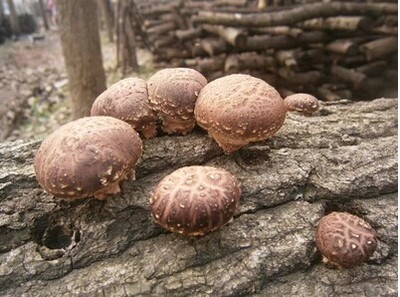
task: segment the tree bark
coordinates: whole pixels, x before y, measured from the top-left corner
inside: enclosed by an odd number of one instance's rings
[[[244,26],[248,27],[257,26],[269,26],[292,25],[313,18],[326,17],[342,15],[358,15],[379,16],[383,14],[397,14],[397,4],[387,3],[367,3],[335,2],[328,2],[326,3],[314,3],[306,4],[290,9],[281,11],[261,13],[251,13],[247,14],[214,12],[208,11],[200,11],[198,16],[194,16],[195,22],[232,26]]]
[[[43,20],[43,24],[46,31],[50,29],[49,25],[48,16],[46,10],[46,8],[44,4],[43,0],[39,0],[39,2],[40,12]]]
[[[0,22],[2,22],[4,18],[5,15],[4,12],[3,0],[0,0]]]
[[[98,5],[100,6],[101,12],[105,21],[107,29],[109,41],[112,42],[114,41],[114,13],[113,13],[111,4],[109,0],[98,0]]]
[[[96,0],[90,0],[85,1],[75,0],[59,0],[57,4],[59,12],[59,27],[63,52],[69,81],[69,85],[72,107],[72,117],[75,119],[89,115],[92,104],[96,97],[106,89],[106,83],[104,70],[102,60],[101,46],[100,42],[96,10]]]
[[[129,73],[133,71],[137,71],[139,67],[137,59],[137,54],[136,50],[137,46],[137,42],[135,30],[134,28],[135,22],[131,22],[134,17],[134,7],[130,0],[118,0],[118,25],[117,42],[118,44],[117,49],[119,57],[118,58],[118,64],[121,68],[121,72],[123,77]]]
[[[200,131],[184,136],[167,136],[144,141],[145,150],[137,170],[137,181],[125,181],[122,188],[123,193],[102,201],[87,199],[72,201],[61,201],[45,193],[39,186],[34,175],[32,161],[41,141],[21,141],[0,144],[0,273],[0,295],[5,296],[268,296],[366,296],[371,292],[378,296],[397,296],[397,196],[398,174],[397,151],[397,99],[380,99],[370,102],[322,104],[319,114],[313,117],[289,114],[282,129],[269,140],[252,144],[227,157],[206,134]],[[239,210],[232,222],[217,231],[200,238],[188,238],[167,232],[153,223],[149,211],[149,197],[156,184],[175,168],[194,164],[221,166],[237,176],[241,184],[242,194]],[[314,243],[316,224],[323,215],[332,211],[347,211],[360,216],[371,224],[378,233],[378,249],[368,262],[349,270],[336,270],[325,267]]]
[[[7,0],[7,2],[9,9],[10,15],[10,19],[11,29],[13,34],[19,36],[17,35],[21,34],[21,30],[19,22],[18,15],[17,15],[13,0]]]
[[[365,31],[371,30],[374,26],[373,20],[367,17],[363,16],[340,16],[336,17],[322,18],[312,19],[308,20],[299,25],[301,27],[310,30],[331,30],[360,31],[360,30]]]
[[[383,38],[379,39],[366,43],[361,46],[360,47],[360,51],[363,52],[366,57],[367,61],[370,61],[383,58],[384,57],[397,51],[398,39],[395,37],[385,37],[387,38]]]
[[[307,44],[314,43],[325,42],[329,40],[329,35],[323,32],[319,31],[312,31],[300,34],[297,38],[293,38],[289,36],[279,35],[275,36],[267,35],[259,35],[248,37],[246,44],[242,47],[238,49],[241,51],[253,51],[269,49],[288,49]]]
[[[230,27],[218,26],[204,25],[203,28],[206,31],[219,36],[228,43],[234,46],[240,47],[244,47],[247,41],[247,37],[243,30],[241,30],[234,28]]]

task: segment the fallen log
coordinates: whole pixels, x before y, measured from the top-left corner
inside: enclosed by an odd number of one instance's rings
[[[371,30],[374,26],[374,21],[368,17],[362,16],[339,16],[335,17],[321,18],[311,19],[306,21],[298,25],[302,28],[310,30],[329,30],[333,31],[337,30],[354,31],[360,31],[358,30],[366,31]]]
[[[240,47],[244,47],[247,41],[247,36],[244,32],[243,30],[236,29],[236,28],[220,26],[204,25],[203,24],[203,29],[208,32],[219,36],[228,43],[234,46]]]
[[[367,77],[365,74],[355,71],[354,70],[339,66],[332,66],[331,71],[331,73],[339,78],[343,81],[351,83],[354,89],[360,89],[366,81]]]
[[[215,56],[211,58],[205,58],[187,59],[183,62],[185,62],[185,66],[190,68],[194,68],[201,73],[207,77],[210,73],[219,71],[223,70],[224,67],[225,55],[220,55],[222,56]]]
[[[377,59],[380,59],[397,51],[398,39],[395,37],[385,37],[387,38],[376,39],[378,40],[371,41],[360,46],[360,50],[365,56],[368,62],[369,61]]]
[[[370,62],[372,63],[365,64],[354,69],[356,71],[364,74],[369,76],[370,75],[382,75],[382,74],[387,67],[387,62],[383,60],[379,60],[381,61]]]
[[[311,32],[305,32],[301,34],[295,38],[289,36],[279,35],[275,36],[267,35],[257,35],[248,37],[246,44],[242,47],[238,47],[239,50],[244,51],[253,51],[269,49],[288,49],[311,43],[317,43],[327,41],[330,37],[326,33],[319,31],[315,31]]]
[[[215,143],[201,131],[185,136],[167,136],[145,141],[143,158],[137,169],[137,180],[124,182],[121,195],[116,195],[105,201],[86,199],[74,201],[61,201],[45,193],[39,186],[34,176],[32,162],[41,141],[21,141],[0,144],[0,203],[1,217],[0,292],[1,296],[136,296],[269,296],[290,295],[294,291],[306,295],[317,290],[319,295],[329,296],[333,292],[356,295],[371,290],[382,296],[397,295],[397,177],[397,99],[381,99],[368,102],[356,103],[340,102],[330,105],[322,105],[319,115],[312,117],[289,114],[282,129],[271,139],[251,145],[226,157]],[[241,183],[242,195],[239,211],[231,223],[220,230],[197,239],[191,239],[164,231],[153,223],[149,214],[149,197],[156,184],[176,167],[199,164],[223,167],[236,175]],[[379,242],[376,254],[367,262],[350,270],[334,270],[324,266],[314,244],[315,225],[325,213],[335,210],[351,212],[367,220],[377,230]]]
[[[226,72],[249,70],[254,70],[275,71],[277,63],[274,57],[258,54],[254,52],[248,52],[250,53],[234,54],[228,55],[225,61],[225,65],[224,68]]]
[[[205,38],[200,40],[199,43],[201,48],[210,56],[218,55],[223,53],[227,51],[228,47],[228,46],[224,40],[217,38],[213,38],[209,37],[211,38]]]
[[[229,26],[259,27],[268,26],[289,26],[309,19],[323,17],[354,15],[367,15],[371,17],[378,17],[383,14],[397,14],[398,6],[392,3],[364,3],[342,2],[326,2],[324,3],[314,3],[306,4],[286,10],[269,13],[249,13],[249,14],[200,11],[198,15],[193,17],[195,22],[201,23],[214,24]]]
[[[368,40],[369,40],[369,37],[356,37],[354,38],[338,39],[331,42],[326,45],[326,50],[333,53],[351,56],[355,55],[359,53],[359,44]]]
[[[185,29],[175,30],[174,35],[182,42],[198,38],[199,37],[202,35],[202,29],[200,28],[193,28],[189,29]]]

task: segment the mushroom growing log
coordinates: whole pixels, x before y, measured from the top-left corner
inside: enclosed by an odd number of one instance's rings
[[[398,177],[397,144],[397,99],[380,99],[369,102],[339,102],[322,106],[318,116],[310,117],[289,114],[282,129],[271,139],[248,147],[230,156],[225,156],[215,143],[203,133],[198,132],[183,136],[153,138],[144,142],[145,150],[137,170],[137,180],[126,182],[121,189],[123,193],[105,201],[86,199],[71,201],[59,201],[44,192],[35,180],[32,162],[41,141],[30,140],[0,143],[0,216],[1,220],[0,245],[0,295],[5,296],[154,296],[290,296],[295,288],[298,295],[309,296],[310,291],[322,296],[359,295],[369,291],[380,296],[395,296],[397,292],[397,262],[398,240],[397,199]],[[149,211],[150,193],[161,180],[176,168],[196,164],[221,167],[234,174],[242,185],[242,195],[239,210],[233,221],[221,229],[196,240],[190,239],[167,232],[153,223]],[[370,222],[378,235],[378,248],[370,261],[350,270],[336,271],[325,268],[316,250],[314,239],[317,222],[330,210],[353,213]]]
[[[306,4],[286,10],[262,13],[250,13],[246,14],[236,13],[229,13],[205,11],[200,11],[198,16],[194,17],[195,21],[201,23],[214,24],[230,26],[265,27],[266,26],[277,26],[284,25],[288,26],[310,19],[320,17],[327,17],[341,15],[358,15],[379,16],[383,14],[397,14],[397,4],[387,3],[362,3],[340,2],[327,2],[323,3],[314,3]]]

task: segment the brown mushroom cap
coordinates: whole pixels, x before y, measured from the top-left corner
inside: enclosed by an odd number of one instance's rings
[[[288,111],[297,111],[302,113],[306,115],[310,115],[311,114],[319,109],[319,102],[317,98],[309,94],[302,93],[298,93],[289,96],[284,99],[284,102],[286,107]]]
[[[201,236],[207,233],[215,230],[228,223],[232,218],[238,208],[240,195],[241,191],[238,182],[234,176],[224,169],[205,166],[191,166],[181,168],[168,175],[160,182],[150,200],[151,206],[151,212],[155,222],[170,231],[192,236]]]
[[[372,256],[377,246],[377,242],[376,233],[366,221],[354,215],[343,212],[332,212],[332,213],[324,217],[319,221],[316,232],[316,246],[323,256],[325,261],[332,263],[337,266],[345,268],[350,268],[360,264]]]
[[[152,109],[148,98],[147,85],[145,81],[139,78],[126,78],[114,84],[97,97],[92,106],[91,112],[91,116],[109,116],[117,118],[128,123],[137,131],[141,131],[141,132],[145,138],[151,138],[156,136],[156,127],[157,115]]]
[[[61,198],[82,198],[93,196],[99,199],[104,199],[106,195],[120,192],[119,183],[123,180],[133,176],[135,166],[142,154],[142,142],[138,135],[129,124],[111,117],[98,116],[79,119],[63,126],[56,130],[43,141],[35,157],[34,166],[36,177],[41,186],[49,193]]]
[[[148,80],[148,84],[149,99],[154,109],[163,122],[163,129],[167,134],[176,133],[187,134],[193,129],[196,123],[194,117],[194,106],[201,89],[207,84],[206,78],[200,73],[195,70],[188,68],[167,68],[157,72]]]
[[[276,133],[283,124],[286,114],[286,109],[282,99],[277,91],[263,80],[248,75],[238,74],[233,74],[215,80],[206,85],[201,91],[195,107],[195,116],[199,125],[208,131],[209,135],[221,146],[226,153],[230,153],[251,142],[262,140]]]

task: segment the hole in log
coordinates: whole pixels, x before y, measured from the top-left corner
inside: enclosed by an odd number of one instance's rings
[[[74,234],[73,230],[67,227],[58,225],[47,230],[44,237],[43,244],[50,249],[59,249],[66,248],[71,245],[73,239],[72,238]]]

